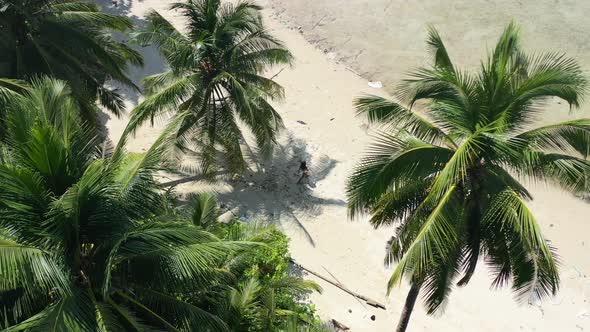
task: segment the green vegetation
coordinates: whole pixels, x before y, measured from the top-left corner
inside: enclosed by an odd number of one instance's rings
[[[398,225],[396,233],[387,244],[386,264],[398,263],[388,285],[388,290],[400,283],[404,276],[408,277],[411,287],[397,330],[405,332],[417,294],[421,291],[429,314],[443,308],[457,277],[459,286],[467,284],[475,271],[478,261],[483,258],[494,275],[493,287],[500,287],[511,283],[517,299],[541,298],[557,292],[559,280],[555,250],[543,236],[536,219],[525,203],[533,197],[516,178],[529,178],[535,181],[553,183],[570,192],[577,193],[585,189],[584,175],[590,171],[590,163],[581,156],[590,148],[590,119],[580,119],[538,127],[534,126],[542,110],[543,102],[553,97],[564,100],[574,108],[578,107],[586,87],[586,81],[576,61],[556,53],[528,55],[520,48],[518,29],[512,23],[505,30],[479,72],[474,74],[460,70],[452,62],[438,33],[431,28],[428,43],[435,63],[432,67],[418,69],[398,90],[402,104],[370,95],[356,100],[357,110],[372,122],[389,125],[389,131],[381,135],[349,179],[348,190],[350,216],[354,217],[368,209],[371,214],[370,222],[376,227],[392,224]],[[411,109],[418,102],[424,102],[425,117]]]
[[[6,120],[7,128],[0,155],[0,307],[3,325],[10,331],[81,331],[110,330],[249,331],[288,330],[290,324],[313,327],[318,324],[312,307],[299,301],[312,291],[320,291],[319,286],[288,274],[288,239],[273,227],[258,228],[237,223],[221,224],[217,221],[217,205],[213,196],[203,195],[194,198],[190,206],[176,208],[168,192],[163,191],[154,177],[156,172],[172,167],[165,159],[165,146],[174,139],[173,131],[166,131],[145,154],[126,153],[124,138],[110,154],[81,118],[78,106],[71,91],[64,82],[52,79],[33,80],[27,91],[8,100]]]
[[[210,279],[222,277],[214,269],[230,254],[234,254],[252,245],[245,242],[223,241],[183,220],[171,220],[163,213],[165,205],[153,176],[160,162],[158,143],[146,154],[128,154],[120,145],[110,157],[101,157],[100,143],[80,118],[78,109],[65,83],[49,79],[34,82],[30,91],[12,101],[8,108],[6,142],[2,154],[0,199],[1,231],[0,246],[2,307],[7,325],[18,323],[9,330],[53,330],[68,331],[133,329],[149,325],[190,329],[200,325],[216,329],[224,325],[222,320],[182,300],[181,294],[205,290]]]
[[[83,1],[59,0],[0,0],[0,78],[29,80],[42,75],[47,75],[66,81],[70,87],[86,119],[92,119],[97,115],[98,109],[95,103],[98,99],[100,104],[116,115],[120,115],[124,110],[122,98],[117,91],[104,86],[107,80],[113,80],[131,87],[136,87],[124,72],[129,65],[140,65],[144,62],[139,54],[123,43],[118,42],[111,36],[111,32],[128,32],[132,27],[132,22],[126,18],[101,12],[97,5]]]
[[[171,5],[171,9],[178,10],[186,20],[186,34],[181,33],[155,10],[147,15],[149,26],[135,34],[134,40],[142,45],[157,45],[170,69],[166,72],[145,78],[143,83],[148,96],[133,112],[129,127],[132,131],[145,122],[164,113],[171,113],[183,122],[177,131],[177,145],[198,155],[202,171],[206,173],[216,164],[218,149],[224,152],[226,168],[232,172],[243,171],[245,163],[241,145],[245,142],[238,124],[243,123],[251,130],[262,156],[270,156],[276,140],[277,133],[283,126],[281,118],[268,101],[283,97],[283,88],[270,79],[263,77],[262,72],[270,66],[280,64],[290,64],[292,57],[279,41],[267,32],[261,20],[260,7],[252,3],[243,1],[236,5],[221,4],[221,0],[194,0]]]
[[[237,278],[229,283],[220,286],[228,290],[226,298],[221,305],[214,305],[217,314],[229,325],[232,331],[298,331],[293,326],[319,331],[320,323],[314,313],[313,306],[299,302],[314,290],[320,292],[321,288],[316,284],[291,275],[289,269],[288,237],[273,226],[261,224],[246,224],[236,221],[226,224],[217,222],[217,202],[212,194],[200,194],[189,198],[190,209],[184,209],[191,214],[186,216],[195,224],[215,234],[226,241],[237,241],[260,242],[265,244],[236,257],[224,267]]]

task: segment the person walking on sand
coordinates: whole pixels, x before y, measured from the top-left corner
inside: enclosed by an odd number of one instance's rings
[[[309,175],[309,169],[308,169],[306,161],[305,160],[300,162],[300,167],[299,165],[298,173],[301,173],[301,175],[298,181],[297,180],[297,184],[302,184],[304,180],[308,179]]]

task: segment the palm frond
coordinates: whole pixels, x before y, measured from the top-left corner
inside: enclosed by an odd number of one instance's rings
[[[478,155],[478,150],[482,147],[481,142],[482,138],[477,135],[472,135],[455,150],[452,156],[440,171],[433,184],[429,196],[440,198],[443,194],[447,192],[450,187],[458,184],[466,178],[470,166],[475,162],[474,158]]]
[[[522,159],[510,161],[509,166],[513,167],[515,171],[524,176],[528,176],[537,181],[555,184],[572,193],[582,193],[587,189],[587,185],[585,176],[590,173],[590,161],[569,155],[554,153],[545,153],[537,151],[528,151],[523,154]]]
[[[183,99],[187,98],[192,94],[195,87],[195,75],[191,75],[183,78],[173,83],[147,98],[134,109],[126,129],[126,133],[135,133],[144,122],[151,118],[152,124],[155,117],[167,111],[177,110],[183,102]]]
[[[432,179],[415,179],[415,180],[404,183],[385,193],[378,199],[371,208],[371,215],[370,222],[373,227],[377,228],[383,225],[388,225],[397,222],[402,222],[411,216],[412,214],[420,205],[428,195],[428,191],[433,182]]]
[[[352,218],[378,200],[380,196],[390,188],[395,189],[408,182],[431,177],[441,171],[453,156],[452,150],[428,144],[417,139],[398,137],[384,134],[379,137],[379,141],[371,147],[368,156],[364,158],[349,179],[347,186],[347,194],[349,201],[349,213]]]
[[[438,32],[433,26],[428,26],[428,36],[427,43],[430,49],[431,54],[434,60],[435,66],[449,71],[454,71],[454,67],[444,44],[441,37]]]
[[[217,200],[215,196],[211,194],[207,193],[201,193],[196,195],[192,195],[189,199],[189,204],[191,208],[191,220],[193,224],[202,227],[207,228],[207,226],[217,222],[219,214],[217,206]]]
[[[590,119],[577,119],[544,126],[527,131],[514,136],[513,140],[520,142],[534,149],[548,149],[560,151],[567,153],[571,153],[578,152],[584,155],[588,155],[588,151],[584,151],[578,147],[590,147]]]
[[[458,265],[460,254],[456,252],[449,255],[448,259],[434,263],[421,285],[424,302],[426,303],[427,313],[432,314],[443,310],[453,287],[453,281],[460,271]]]
[[[506,191],[496,196],[494,202],[484,217],[483,223],[491,223],[495,220],[515,233],[517,243],[522,243],[519,249],[521,253],[513,252],[513,259],[515,254],[519,256],[518,260],[514,259],[511,265],[514,276],[514,291],[519,299],[539,299],[556,293],[559,285],[559,278],[556,258],[553,250],[543,236],[539,225],[529,209],[521,198],[513,191]]]
[[[429,268],[430,263],[442,260],[445,261],[450,253],[454,251],[457,239],[457,235],[453,226],[457,213],[461,210],[457,201],[457,187],[452,185],[436,204],[433,210],[425,216],[424,221],[420,223],[419,230],[411,241],[411,243],[398,263],[388,283],[388,294],[394,286],[399,283],[404,275],[416,275],[420,276],[425,275]],[[419,214],[412,218],[421,218]]]
[[[25,82],[16,79],[0,78],[0,97],[4,94],[9,94],[9,93],[26,91],[28,88]]]
[[[181,300],[178,296],[174,296],[147,288],[137,288],[136,295],[140,298],[142,303],[147,307],[152,308],[154,312],[158,312],[163,317],[181,330],[186,331],[193,331],[203,329],[215,331],[227,331],[229,330],[225,322],[218,317],[188,302]]]
[[[377,96],[367,96],[358,98],[353,102],[358,115],[365,114],[371,123],[381,123],[390,125],[397,129],[402,129],[421,139],[433,144],[442,143],[448,144],[452,147],[456,147],[455,142],[442,130],[435,124],[415,112],[405,108],[399,104]]]
[[[84,330],[95,330],[98,326],[93,305],[87,294],[81,290],[76,290],[75,293],[58,301],[39,313],[19,324],[12,326],[4,331],[61,331]]]
[[[229,294],[230,298],[230,304],[233,310],[235,310],[242,315],[253,309],[257,304],[259,294],[262,290],[261,286],[259,282],[256,278],[251,278],[237,289],[232,289]]]
[[[28,294],[32,294],[38,290],[45,292],[55,292],[56,295],[67,296],[71,292],[69,279],[65,272],[64,266],[48,253],[36,247],[25,245],[6,239],[0,238],[0,276],[0,293],[9,290],[22,288]]]

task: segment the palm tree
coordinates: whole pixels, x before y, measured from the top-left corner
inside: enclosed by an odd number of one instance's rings
[[[463,274],[457,283],[460,287],[468,283],[480,258],[484,258],[494,275],[493,286],[500,287],[512,282],[512,288],[518,299],[540,298],[557,293],[559,278],[555,251],[541,233],[540,227],[526,203],[532,196],[517,179],[522,178],[555,184],[571,192],[578,192],[584,189],[583,175],[590,170],[590,164],[577,152],[590,146],[590,119],[580,119],[536,127],[536,123],[542,110],[543,102],[553,97],[565,100],[572,107],[578,107],[586,85],[582,72],[574,60],[557,53],[527,55],[520,49],[518,28],[512,23],[504,31],[494,49],[476,74],[461,70],[453,64],[439,34],[432,28],[429,33],[428,44],[434,59],[433,67],[418,69],[399,89],[400,103],[373,96],[358,98],[355,103],[359,113],[367,116],[371,122],[389,125],[389,132],[382,133],[348,180],[349,213],[352,218],[368,210],[371,214],[370,222],[375,227],[397,223],[396,233],[387,244],[386,264],[398,262],[388,284],[388,292],[406,276],[410,279],[411,286],[397,331],[405,331],[416,299],[421,291],[429,314],[444,306],[456,278]],[[424,106],[424,117],[411,109],[418,101]]]
[[[125,153],[123,138],[112,154],[108,156],[101,143],[81,120],[78,106],[65,82],[50,79],[34,80],[27,91],[10,99],[7,112],[6,144],[0,148],[0,308],[3,318],[0,324],[9,331],[106,331],[162,329],[173,331],[224,331],[228,326],[221,319],[187,300],[189,296],[206,291],[226,274],[220,267],[231,255],[253,245],[246,242],[224,241],[174,214],[166,214],[166,201],[153,174],[167,165],[163,151],[171,136],[170,132],[165,132],[145,154]]]
[[[134,40],[142,45],[157,45],[170,69],[165,72],[145,78],[143,83],[148,96],[133,112],[128,131],[134,131],[143,123],[165,113],[173,113],[175,118],[182,118],[182,124],[177,132],[179,146],[185,150],[198,153],[204,172],[215,164],[218,147],[226,153],[228,170],[238,171],[246,167],[241,145],[244,141],[240,123],[250,129],[262,154],[268,156],[276,142],[277,132],[283,126],[281,117],[268,102],[283,97],[283,88],[272,80],[262,76],[263,71],[272,65],[292,63],[292,55],[282,44],[266,31],[261,18],[259,6],[243,1],[235,5],[221,4],[221,0],[189,0],[182,3],[173,3],[170,8],[179,11],[186,20],[186,33],[182,33],[158,13],[152,10],[147,16],[148,26],[136,35]]]
[[[97,98],[103,106],[118,116],[124,111],[123,100],[119,93],[105,85],[106,81],[111,79],[128,86],[135,87],[125,72],[128,65],[142,65],[142,59],[138,52],[117,41],[109,33],[113,31],[124,32],[132,27],[131,21],[126,18],[101,12],[97,5],[83,1],[65,0],[0,0],[0,77],[27,80],[42,75],[52,76],[66,81],[72,89],[73,94],[80,103],[87,118],[91,118],[97,112],[95,102]]]

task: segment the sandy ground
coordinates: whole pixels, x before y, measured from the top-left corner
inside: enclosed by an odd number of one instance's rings
[[[590,68],[590,47],[587,41],[590,22],[583,17],[590,13],[590,2],[572,1],[464,1],[338,0],[262,0],[268,9],[264,12],[269,27],[293,52],[297,60],[294,68],[285,68],[275,79],[285,87],[287,100],[277,105],[287,127],[273,160],[263,165],[252,164],[252,170],[241,179],[214,186],[221,199],[236,215],[250,219],[266,219],[281,225],[292,238],[291,249],[293,257],[303,265],[329,277],[333,275],[338,281],[357,292],[387,304],[387,311],[370,307],[325,282],[319,281],[324,288],[324,294],[311,296],[323,319],[337,319],[355,331],[389,331],[394,329],[405,298],[406,286],[395,290],[388,298],[385,294],[385,285],[391,271],[382,265],[385,242],[392,233],[391,229],[373,230],[364,220],[352,221],[347,220],[344,190],[346,178],[370,140],[370,130],[361,119],[355,117],[351,104],[353,97],[365,93],[385,94],[409,69],[426,62],[424,40],[426,23],[433,23],[440,29],[458,63],[468,67],[474,67],[512,15],[522,24],[526,45],[541,49],[561,49],[578,58],[586,68]],[[443,316],[429,317],[418,303],[408,331],[590,331],[590,261],[588,257],[590,205],[554,188],[538,184],[530,184],[535,198],[531,205],[547,236],[559,250],[562,260],[562,288],[557,296],[540,304],[520,305],[513,301],[509,290],[489,290],[490,280],[483,265],[467,287],[455,290]],[[153,8],[163,12],[169,1],[149,0],[125,0],[116,8],[110,7],[110,1],[100,0],[106,10],[128,15],[141,24],[146,9]],[[143,48],[147,66],[132,72],[134,80],[162,71],[164,66],[156,51]],[[144,151],[157,136],[162,123],[152,128],[142,128],[128,146],[131,151]],[[589,115],[590,106],[571,116],[564,105],[552,104],[545,121]],[[295,173],[301,159],[307,159],[313,172],[310,186],[297,186]],[[110,137],[116,142],[126,123],[126,119],[117,119],[104,115]],[[202,183],[179,186],[179,192],[184,193],[207,189]],[[137,93],[125,90],[129,110],[141,100]],[[384,81],[385,89],[377,90],[367,86],[367,79]],[[178,18],[168,13],[169,18],[180,24]],[[278,73],[282,68],[275,68],[268,75]],[[353,73],[361,72],[366,79]]]

